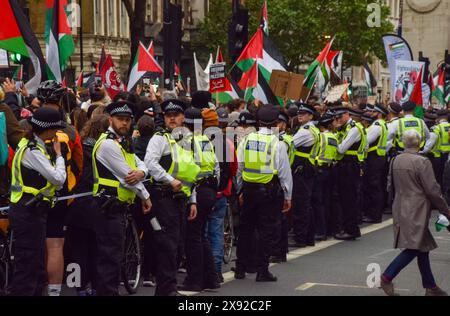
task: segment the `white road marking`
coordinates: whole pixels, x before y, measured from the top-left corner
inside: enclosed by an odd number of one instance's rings
[[[315,286],[335,287],[347,288],[364,289],[373,289],[375,288],[370,288],[366,286],[356,285],[339,284],[325,283],[312,283],[308,282],[310,283],[305,283],[301,285],[294,290],[299,291],[305,291]],[[396,288],[395,290],[397,291],[401,291],[408,292],[411,290],[407,289],[400,289]]]

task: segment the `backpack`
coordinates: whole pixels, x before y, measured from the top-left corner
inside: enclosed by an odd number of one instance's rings
[[[7,139],[6,122],[6,117],[4,113],[0,111],[0,166],[5,166],[8,160],[8,156],[9,152]]]

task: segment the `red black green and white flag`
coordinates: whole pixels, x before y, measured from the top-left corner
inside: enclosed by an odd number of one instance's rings
[[[71,33],[71,28],[69,24],[68,15],[65,10],[67,4],[67,0],[46,0],[47,11],[46,12],[46,23],[44,36],[46,44],[46,58],[48,66],[47,70],[49,78],[58,82],[62,82],[63,73],[67,66],[70,56],[74,53],[75,47]]]
[[[434,89],[432,89],[432,96],[433,96],[437,99],[439,104],[441,105],[445,105],[445,73],[444,68],[440,67],[437,72],[437,73],[434,78]]]
[[[96,69],[96,74],[99,75],[100,75],[102,69],[106,61],[107,56],[106,53],[105,46],[106,45],[102,44],[102,48],[99,61],[97,64]]]
[[[140,42],[131,70],[127,87],[131,91],[136,85],[145,73],[149,72],[162,74],[163,70],[153,57],[141,42]]]
[[[47,78],[45,69],[46,67],[45,61],[38,41],[22,9],[16,0],[0,0],[1,15],[0,22],[0,48],[4,49],[11,53],[19,54],[30,59],[34,69],[34,76],[26,83],[26,87],[30,93],[35,94],[40,83]]]
[[[339,79],[343,79],[341,77],[343,58],[343,51],[330,51],[327,56],[326,63],[327,71],[330,75],[331,78],[331,73],[334,73]]]
[[[78,87],[79,88],[83,86],[84,79],[83,72],[81,71],[76,83],[76,87]]]
[[[21,65],[17,67],[13,75],[13,79],[17,81],[23,81],[23,65]]]
[[[216,93],[212,93],[213,98],[220,104],[225,104],[231,102],[232,100],[241,98],[244,96],[243,92],[235,81],[228,76],[225,79],[225,87],[222,92]],[[220,46],[219,45],[216,55],[216,63],[221,63],[225,62],[223,56]]]
[[[245,91],[244,96],[245,101],[250,101],[255,99],[255,96],[253,94],[258,85],[258,63],[259,62],[255,61],[252,67],[249,71],[245,72],[242,77],[238,84],[238,85],[241,89],[241,90]]]
[[[147,49],[151,55],[155,58],[155,53],[154,44],[152,40],[151,43],[149,45],[148,49]]]
[[[368,89],[368,96],[374,96],[375,94],[374,88],[378,87],[377,86],[377,82],[367,62],[363,65],[364,69],[364,70],[366,85]]]
[[[305,77],[304,82],[304,86],[308,88],[308,89],[312,89],[313,88],[317,78],[317,76],[321,71],[326,81],[330,80],[325,66],[326,58],[328,55],[330,51],[334,38],[325,46],[325,47],[319,55],[310,66],[307,71]]]
[[[258,84],[253,92],[253,96],[265,103],[275,104],[283,105],[283,100],[275,96],[269,86],[271,75],[274,70],[280,70],[285,71],[286,67],[282,56],[278,49],[260,27],[249,42],[239,58],[236,65],[244,74],[253,68],[257,61],[258,79]]]
[[[263,7],[261,9],[261,21],[260,26],[263,30],[266,35],[269,35],[269,23],[268,16],[267,1],[265,0],[264,3]]]

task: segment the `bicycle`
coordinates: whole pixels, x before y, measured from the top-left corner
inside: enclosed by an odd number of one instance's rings
[[[229,203],[227,203],[227,211],[226,215],[224,219],[224,253],[223,262],[226,264],[230,263],[232,258],[232,254],[233,244],[235,236],[234,231],[234,226],[232,210]]]
[[[125,216],[126,225],[125,232],[125,247],[124,256],[121,269],[121,274],[124,286],[126,290],[129,294],[136,294],[140,284],[141,276],[142,255],[141,248],[141,243],[136,224],[131,212],[128,207]]]
[[[12,252],[12,234],[9,228],[9,223],[7,213],[8,212],[0,211],[0,296],[5,296],[7,292],[7,288],[10,282],[12,275],[13,267],[12,263],[13,259]]]

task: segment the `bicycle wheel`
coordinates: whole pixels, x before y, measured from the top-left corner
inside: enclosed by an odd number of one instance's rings
[[[231,261],[234,236],[234,225],[233,220],[232,211],[229,205],[227,207],[227,213],[224,220],[224,255],[223,260],[225,264],[227,264]]]
[[[122,277],[123,283],[125,288],[129,294],[135,294],[137,291],[140,283],[141,273],[141,249],[139,236],[136,228],[136,224],[130,214],[127,219],[126,229],[125,244],[125,250],[123,262],[122,267]]]
[[[11,266],[9,251],[9,247],[6,236],[0,230],[0,296],[6,295],[6,291],[9,283],[12,271]]]

